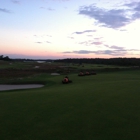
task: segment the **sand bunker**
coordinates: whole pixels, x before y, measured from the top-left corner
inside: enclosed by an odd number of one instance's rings
[[[0,91],[9,90],[20,89],[24,89],[37,88],[43,87],[45,85],[37,84],[29,84],[25,85],[0,85]]]

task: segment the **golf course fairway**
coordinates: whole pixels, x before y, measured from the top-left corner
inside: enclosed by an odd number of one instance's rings
[[[73,83],[64,85],[61,82],[63,75],[53,76],[44,75],[41,77],[49,81],[45,86],[41,88],[31,89],[4,91],[0,91],[0,134],[1,132],[0,139],[3,140],[139,140],[140,135],[139,131],[140,127],[140,70],[132,71],[124,71],[105,73],[100,73],[95,76],[95,75],[79,77],[75,74],[68,74],[69,78],[73,81]]]

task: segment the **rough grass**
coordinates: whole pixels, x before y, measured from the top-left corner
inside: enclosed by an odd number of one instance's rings
[[[36,140],[40,139],[45,140],[92,140],[139,140],[140,134],[139,135],[140,125],[140,101],[140,71],[122,71],[124,72],[104,73],[90,76],[78,77],[75,73],[68,76],[73,82],[72,84],[62,85],[61,81],[63,77],[62,75],[58,76],[48,76],[47,74],[39,77],[39,79],[48,80],[48,85],[42,88],[38,89],[19,90],[9,91],[0,92],[0,129],[1,133],[0,138],[2,140]]]

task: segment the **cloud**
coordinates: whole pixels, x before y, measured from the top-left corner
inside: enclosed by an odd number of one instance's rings
[[[126,50],[101,50],[99,51],[95,51],[95,55],[96,54],[104,55],[102,54],[106,55],[119,56],[123,56],[128,53],[127,52]]]
[[[11,11],[6,9],[0,8],[0,12],[9,13],[13,13]]]
[[[67,38],[74,39],[74,37],[67,36],[69,37]]]
[[[81,54],[85,54],[94,53],[94,51],[82,50],[78,50],[80,51],[75,51],[69,52],[71,51],[63,52],[64,53],[72,53]]]
[[[95,45],[100,45],[104,43],[101,41],[97,41],[89,40],[87,41],[80,42],[78,43],[84,45],[88,46]]]
[[[48,8],[49,11],[54,11],[56,9]]]
[[[41,9],[46,9],[46,8],[42,6],[42,7],[39,8]]]
[[[50,44],[52,42],[47,41],[45,42]]]
[[[47,8],[42,6],[41,8],[40,6],[40,9],[45,10],[54,11],[56,9],[49,8],[51,7]]]
[[[112,49],[118,51],[125,51],[127,50],[123,47],[118,46],[114,45],[110,46],[106,44],[103,45],[110,49]]]
[[[140,19],[140,2],[133,2],[123,5],[126,6],[128,9],[129,7],[129,11],[130,9],[133,14],[132,15],[132,20]]]
[[[96,37],[93,39],[99,40],[103,38],[104,37]]]
[[[46,43],[51,44],[51,42],[49,41],[42,41],[44,42],[37,41],[39,42],[34,42],[38,44]]]
[[[36,42],[34,43],[42,44],[42,42]]]
[[[137,12],[134,14],[133,15],[134,20],[139,19],[140,19],[140,12]]]
[[[106,27],[116,29],[120,28],[138,19],[140,19],[140,2],[130,2],[132,3],[127,3],[120,6],[120,8],[117,7],[112,9],[106,9],[100,8],[92,4],[92,5],[87,6],[83,6],[79,8],[79,13],[80,15],[84,15],[89,17],[95,20],[95,22],[97,25]]]
[[[78,50],[80,51],[75,51],[69,52],[71,51],[62,52],[65,53],[69,53],[82,54],[91,54],[91,53],[95,54],[104,55],[102,54],[107,55],[118,56],[122,56],[126,54],[127,53],[126,49],[125,51],[113,50],[99,50],[95,51],[83,50]]]
[[[90,41],[84,41],[82,42],[77,43],[79,44],[89,46],[89,44],[92,44],[88,42]]]
[[[110,46],[109,48],[119,50],[124,50],[124,47],[121,47],[113,45],[114,46]]]
[[[50,35],[45,35],[48,37],[53,37]]]
[[[89,37],[93,37],[93,35],[86,35]]]
[[[133,9],[136,11],[140,11],[140,3],[139,1],[136,5],[137,6]]]
[[[79,44],[83,45],[88,46],[92,45],[92,42],[90,40],[88,41],[79,42]]]
[[[136,6],[137,2],[131,2],[123,5],[129,7],[131,8]]]
[[[104,46],[109,47],[109,45],[105,44],[104,45]]]
[[[98,24],[109,28],[119,28],[123,26],[124,26],[130,22],[130,20],[131,19],[127,18],[126,13],[127,11],[123,9],[114,9],[108,10],[99,8],[94,5],[88,5],[90,6],[86,6],[80,7],[79,12],[80,15],[85,15],[96,20]]]
[[[103,43],[101,42],[92,42],[91,44],[97,45],[101,45]]]
[[[93,54],[104,55],[119,56],[123,56],[129,53],[130,52],[135,52],[133,51],[137,52],[140,51],[140,50],[132,49],[126,49],[123,47],[118,46],[114,45],[110,46],[105,44],[103,45],[105,46],[109,49],[103,50],[99,50],[95,51],[85,50],[71,51],[67,51],[62,53],[68,53],[83,54],[88,54],[92,53]]]
[[[84,30],[86,31],[79,32],[75,32],[72,34],[82,34],[92,32],[96,32],[96,30]]]
[[[133,18],[134,20],[139,19],[140,19],[140,2],[136,3],[134,9],[133,7],[133,11],[136,13],[133,14]]]
[[[11,1],[15,4],[19,4],[21,2],[17,0],[13,0]]]
[[[50,35],[36,35],[36,34],[32,36],[39,38],[44,38],[49,37],[49,38],[53,36]]]
[[[122,29],[119,31],[128,31],[126,29]]]

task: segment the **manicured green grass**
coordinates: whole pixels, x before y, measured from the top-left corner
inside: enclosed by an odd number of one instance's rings
[[[140,71],[124,71],[122,72],[104,73],[90,76],[78,77],[75,73],[68,76],[74,82],[71,84],[64,85],[60,83],[63,77],[61,74],[60,76],[40,75],[39,79],[46,80],[46,84],[45,87],[37,89],[20,90],[6,91],[0,92],[0,129],[1,133],[0,138],[2,140],[59,140],[139,140],[140,134],[139,132],[140,128],[140,86]]]

